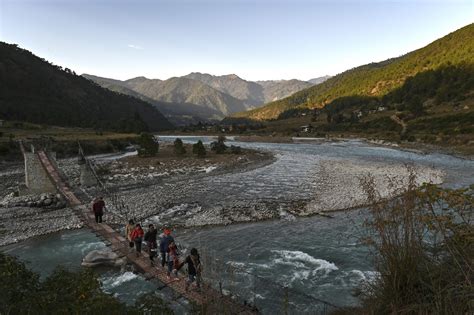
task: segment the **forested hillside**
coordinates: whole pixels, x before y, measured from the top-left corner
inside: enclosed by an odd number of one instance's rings
[[[263,107],[251,111],[239,113],[233,116],[240,117],[246,117],[258,120],[275,119],[285,111],[294,108],[321,108],[338,98],[349,96],[382,96],[399,87],[409,78],[421,72],[438,69],[443,66],[474,63],[474,24],[470,24],[436,41],[425,47],[400,57],[391,59],[378,63],[373,63],[352,69],[335,76],[320,84],[296,93],[284,99],[270,103]]]
[[[130,132],[165,130],[173,127],[165,117],[155,108],[151,105],[134,97],[117,93],[101,87],[78,75],[69,69],[53,65],[16,45],[0,42],[0,119],[28,121],[33,123],[62,126],[71,126]]]

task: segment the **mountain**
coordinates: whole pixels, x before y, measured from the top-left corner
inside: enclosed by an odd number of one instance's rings
[[[328,75],[320,77],[319,77],[308,80],[308,82],[312,83],[314,85],[320,84],[322,83],[332,77]]]
[[[293,79],[291,80],[279,80],[259,81],[255,82],[263,87],[263,91],[264,97],[263,103],[267,103],[269,102],[278,100],[293,94],[299,91],[312,86],[313,84],[309,83],[309,82]]]
[[[380,97],[402,86],[407,79],[425,71],[434,70],[446,65],[456,65],[464,63],[474,63],[474,24],[470,24],[442,38],[435,41],[427,46],[397,58],[390,59],[382,62],[369,64],[352,69],[337,75],[320,84],[298,92],[284,99],[270,103],[260,108],[245,112],[237,113],[234,117],[243,117],[258,120],[276,119],[286,111],[297,108],[321,108],[332,101],[342,97],[355,96]]]
[[[310,87],[312,84],[308,82],[294,79],[290,80],[248,81],[241,78],[234,74],[218,76],[202,73],[195,72],[189,74],[184,77],[202,82],[220,91],[243,101],[245,106],[250,109],[259,107],[265,103],[283,98],[303,89]]]
[[[123,81],[86,74],[81,75],[103,87],[121,94],[129,95],[140,99],[155,106],[169,121],[176,125],[181,125],[194,124],[200,121],[213,120],[217,120],[221,119],[223,115],[220,111],[210,108],[189,103],[178,103],[159,101],[151,98],[132,89],[135,88],[139,89],[147,86],[149,82],[154,82],[154,84],[160,84],[161,80],[151,80],[144,77],[135,78]]]
[[[234,74],[219,76],[214,76],[209,74],[197,73],[191,73],[183,77],[202,82],[217,90],[232,96],[242,101],[248,110],[263,104],[264,97],[263,88],[257,83],[244,80]]]
[[[144,81],[133,88],[136,92],[155,100],[176,103],[189,103],[219,111],[222,115],[226,115],[241,111],[246,110],[243,102],[229,95],[219,91],[199,81],[194,80],[182,77],[174,77],[164,81],[158,80],[150,80]]]
[[[259,81],[257,82],[247,81],[234,74],[219,76],[194,72],[182,77],[174,77],[167,80],[150,79],[143,77],[139,77],[123,81],[86,74],[82,75],[107,89],[139,98],[154,105],[174,123],[179,125],[207,120],[219,120],[234,113],[256,108],[267,102],[280,99],[313,85],[307,81],[293,80]]]
[[[95,84],[83,77],[77,75],[69,69],[54,65],[26,50],[20,48],[16,45],[0,42],[0,115],[1,119],[29,121],[33,123],[66,126],[86,127],[131,132],[137,132],[145,130],[155,131],[169,129],[173,126],[155,107],[137,98],[111,91]],[[116,84],[110,80],[107,84],[111,85]]]

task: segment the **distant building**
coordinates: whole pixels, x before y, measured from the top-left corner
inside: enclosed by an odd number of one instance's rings
[[[387,108],[383,106],[379,106],[377,110],[380,112],[381,111],[385,111],[386,109]]]

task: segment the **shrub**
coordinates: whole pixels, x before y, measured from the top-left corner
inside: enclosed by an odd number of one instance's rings
[[[375,250],[376,266],[379,276],[374,282],[367,283],[363,289],[363,297],[364,313],[373,314],[396,314],[400,313],[425,314],[472,314],[474,310],[472,299],[474,292],[472,282],[474,275],[474,228],[472,224],[474,199],[474,188],[453,190],[441,188],[435,185],[426,184],[420,188],[415,188],[415,175],[411,172],[409,183],[404,185],[405,191],[399,191],[399,197],[391,200],[380,201],[373,178],[367,178],[362,181],[368,196],[368,201],[374,204],[369,208],[370,216],[364,224],[368,229],[366,241]]]
[[[204,146],[201,140],[200,140],[195,144],[193,146],[193,154],[195,154],[199,157],[204,157],[206,155],[206,151]]]
[[[210,146],[212,151],[214,151],[218,154],[222,154],[225,153],[226,149],[228,148],[225,144],[225,140],[226,140],[225,136],[219,136],[217,140],[217,141],[212,142]]]
[[[155,156],[158,152],[159,148],[159,144],[153,135],[148,133],[142,133],[139,138],[138,142],[140,146],[140,148],[138,151],[138,155],[142,157],[151,156]]]
[[[240,146],[237,146],[231,145],[230,150],[232,154],[241,154],[242,151]]]
[[[24,263],[19,262],[16,258],[0,253],[0,301],[0,314],[132,314],[172,314],[172,312],[164,302],[156,296],[149,294],[140,297],[134,306],[128,306],[112,296],[101,291],[101,285],[97,276],[92,270],[82,269],[76,272],[72,272],[62,268],[58,268],[42,282],[39,275],[27,269]]]
[[[184,155],[186,152],[186,150],[181,139],[179,138],[177,138],[174,142],[174,150],[175,154],[180,155]]]

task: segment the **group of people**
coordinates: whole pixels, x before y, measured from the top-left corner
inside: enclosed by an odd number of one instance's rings
[[[136,224],[132,218],[125,227],[125,234],[128,240],[132,252],[134,247],[138,258],[141,254],[143,241],[146,243],[147,251],[152,265],[155,265],[154,261],[158,254],[159,249],[161,260],[161,268],[167,268],[167,275],[169,280],[178,278],[178,271],[185,265],[187,265],[188,271],[188,280],[185,287],[187,291],[194,281],[200,290],[201,282],[201,276],[202,266],[199,254],[196,248],[192,248],[189,255],[182,261],[180,261],[180,253],[169,228],[164,228],[162,234],[158,235],[158,231],[153,224],[148,224],[148,229],[145,233],[140,223]],[[102,196],[93,200],[92,205],[92,211],[94,214],[96,223],[102,223],[105,208],[105,203]],[[158,236],[160,240],[158,244]]]
[[[130,219],[126,226],[125,231],[131,250],[135,249],[137,257],[141,254],[143,241],[145,242],[151,264],[155,265],[154,261],[158,254],[158,249],[160,254],[162,268],[167,268],[167,276],[169,280],[178,278],[178,272],[186,263],[188,270],[188,281],[186,281],[186,292],[194,281],[196,282],[197,288],[200,289],[201,283],[201,276],[202,266],[199,254],[196,248],[192,248],[189,255],[182,261],[180,261],[180,253],[169,228],[164,228],[162,233],[158,236],[158,231],[153,224],[149,224],[146,233],[143,229],[141,225]]]

